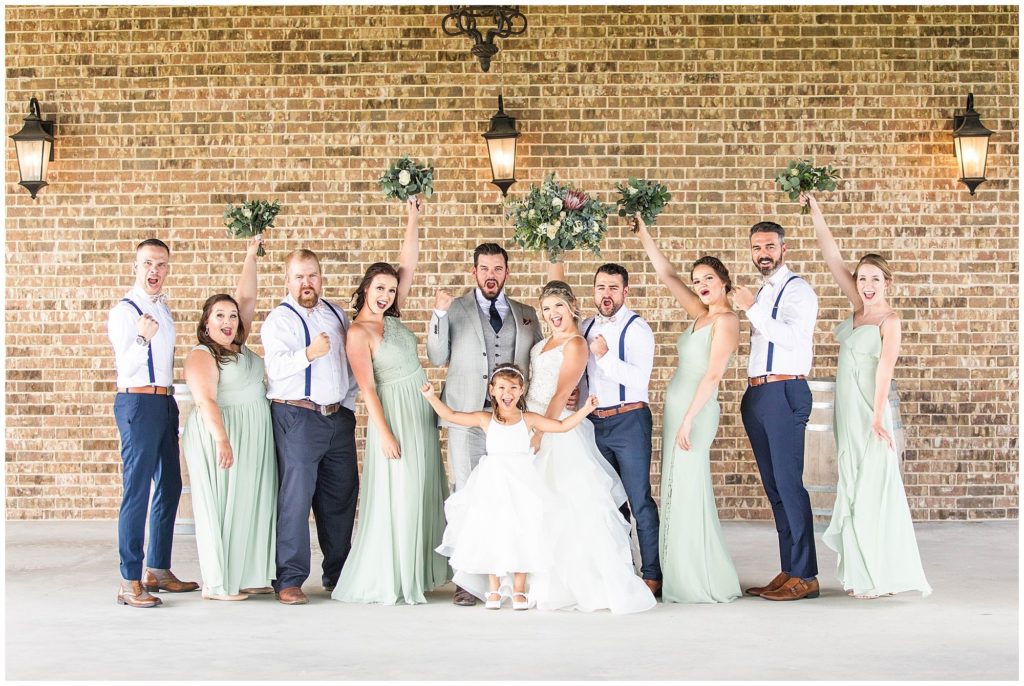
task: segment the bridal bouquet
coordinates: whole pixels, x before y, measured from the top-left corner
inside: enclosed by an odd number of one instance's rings
[[[630,177],[625,184],[616,184],[616,188],[619,192],[621,197],[616,200],[619,216],[633,219],[635,213],[639,212],[644,222],[651,226],[672,197],[666,186],[658,183]]]
[[[814,167],[810,160],[792,160],[788,165],[786,169],[781,171],[775,178],[782,191],[788,193],[790,200],[798,200],[801,194],[810,191],[834,191],[841,180],[839,173],[830,166]],[[800,214],[808,214],[809,206],[803,206]]]
[[[432,197],[433,168],[429,165],[421,166],[409,158],[407,154],[390,165],[379,181],[381,189],[387,199],[397,199],[404,202],[410,197],[421,193],[428,198]]]
[[[253,201],[242,203],[239,207],[229,206],[223,214],[224,222],[229,234],[234,237],[250,238],[262,233],[268,228],[272,228],[274,220],[280,210],[278,202]],[[257,252],[257,256],[265,256],[265,251],[261,243]]]
[[[539,187],[532,185],[524,199],[520,200],[511,199],[505,202],[505,215],[514,227],[513,240],[520,246],[529,250],[547,250],[551,262],[557,262],[563,252],[576,249],[586,249],[600,257],[599,245],[607,230],[607,217],[609,208],[582,191],[557,182],[552,172],[546,176]]]

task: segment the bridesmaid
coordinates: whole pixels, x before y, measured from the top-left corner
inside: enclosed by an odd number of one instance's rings
[[[263,360],[245,346],[255,311],[257,287],[257,251],[263,239],[257,236],[249,243],[235,297],[225,294],[212,295],[205,303],[197,331],[199,343],[185,360],[185,379],[196,404],[183,431],[183,446],[191,483],[199,561],[202,573],[204,598],[229,601],[244,600],[252,593],[271,593],[270,583],[275,577],[275,536],[277,477],[272,427],[265,385]]]
[[[400,310],[409,294],[418,259],[418,231],[419,201],[415,196],[408,201],[408,222],[397,271],[388,263],[371,264],[354,295],[356,315],[347,337],[346,352],[369,414],[364,456],[357,530],[352,548],[331,597],[339,601],[389,604],[426,603],[424,593],[448,582],[452,576],[445,557],[434,551],[441,543],[445,526],[443,503],[449,492],[440,453],[436,415],[419,390],[428,380],[419,360],[416,337],[399,320]]]
[[[732,287],[728,271],[716,257],[705,256],[695,261],[690,274],[696,294],[688,287],[656,245],[639,213],[634,217],[638,235],[659,277],[694,322],[678,338],[679,365],[668,386],[663,420],[660,555],[663,576],[662,597],[664,602],[703,603],[732,601],[741,595],[737,574],[724,543],[710,477],[710,448],[718,429],[720,412],[717,396],[719,384],[738,347],[739,320],[726,298]]]
[[[901,344],[901,321],[885,298],[893,278],[887,261],[878,254],[865,254],[851,275],[814,197],[808,193],[800,197],[801,204],[809,206],[816,235],[825,262],[842,291],[854,307],[852,315],[834,329],[840,345],[836,382],[834,427],[839,471],[837,495],[832,518],[822,540],[838,554],[838,578],[850,595],[861,600],[915,589],[926,596],[932,592],[923,571],[893,439],[892,416],[887,396]]]

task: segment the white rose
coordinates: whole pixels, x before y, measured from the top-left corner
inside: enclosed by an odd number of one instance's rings
[[[560,219],[561,218],[565,218],[566,217],[566,213],[565,211],[561,211],[559,214]]]
[[[561,209],[563,203],[561,199],[557,197],[553,197],[551,201],[552,207],[557,210]]]
[[[578,221],[574,223],[573,232],[574,235],[577,235],[581,233],[583,229],[583,224]]]
[[[548,223],[541,223],[538,227],[538,233],[543,234],[548,234],[550,226]]]
[[[549,225],[547,229],[547,234],[548,238],[554,238],[557,233],[557,226],[553,225]]]
[[[536,216],[536,210],[534,209],[530,209],[528,213],[529,218],[535,218]]]
[[[401,170],[398,176],[398,180],[401,185],[405,186],[409,184],[411,180],[411,176],[408,170]]]
[[[639,189],[635,187],[629,186],[628,191],[629,195],[636,195],[639,191]]]

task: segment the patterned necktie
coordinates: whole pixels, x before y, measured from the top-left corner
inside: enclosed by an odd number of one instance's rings
[[[492,300],[490,304],[489,313],[490,323],[496,335],[500,330],[502,326],[502,320],[496,306],[496,301]]]
[[[152,303],[156,304],[157,303],[167,303],[167,297],[165,293],[161,293],[150,297]]]

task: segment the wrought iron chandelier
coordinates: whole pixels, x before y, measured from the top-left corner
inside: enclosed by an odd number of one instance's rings
[[[449,36],[467,35],[475,42],[470,52],[479,59],[482,71],[489,72],[491,59],[498,53],[499,49],[494,43],[494,38],[506,38],[524,33],[528,25],[525,16],[518,10],[518,6],[495,6],[451,5],[449,13],[442,19],[442,30]],[[495,27],[484,29],[478,28],[478,22],[491,21]]]

